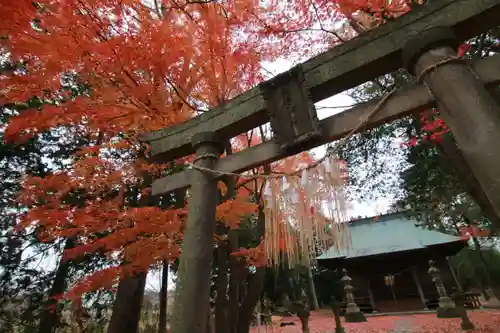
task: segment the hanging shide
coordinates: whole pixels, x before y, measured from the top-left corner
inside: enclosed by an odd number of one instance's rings
[[[298,175],[268,179],[264,191],[264,202],[266,222],[265,239],[265,251],[268,265],[273,266],[285,264],[291,267],[298,265],[310,266],[315,257],[332,246],[338,249],[350,247],[350,237],[346,222],[346,211],[343,187],[346,179],[346,168],[345,163],[330,155],[324,161],[313,168],[304,170]]]

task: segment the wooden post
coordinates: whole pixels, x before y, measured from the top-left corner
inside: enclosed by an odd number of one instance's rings
[[[434,261],[430,259],[429,264],[430,268],[429,268],[428,272],[431,276],[437,290],[439,297],[439,306],[437,312],[437,316],[440,318],[455,318],[460,317],[460,314],[456,307],[454,302],[448,296],[447,292],[443,284],[441,277],[440,270],[436,266]]]
[[[344,288],[346,299],[347,304],[345,313],[344,317],[345,317],[346,322],[363,322],[367,321],[365,316],[360,310],[355,301],[353,294],[353,288],[351,284],[352,279],[349,277],[346,269],[342,269],[343,276],[341,280],[344,284]]]
[[[459,292],[463,292],[464,291],[460,282],[456,274],[455,270],[452,265],[449,257],[447,255],[446,259],[450,272],[455,283]]]
[[[310,311],[307,305],[307,296],[303,294],[302,299],[303,300],[296,301],[292,303],[293,311],[298,317],[301,323],[302,327],[302,332],[305,333],[310,333],[309,323]]]
[[[437,102],[440,115],[452,131],[457,143],[496,212],[500,217],[500,155],[495,148],[500,141],[500,106],[486,89],[465,61],[442,62],[457,56],[456,50],[458,43],[453,32],[450,28],[439,27],[429,29],[410,39],[403,50],[403,58],[408,69],[415,75],[423,75],[423,82],[434,96]],[[498,229],[499,225],[494,226]]]
[[[214,174],[194,168],[191,172],[191,184],[188,215],[184,233],[184,238],[180,260],[177,285],[175,291],[175,304],[173,308],[171,333],[185,333],[204,332],[207,326],[210,285],[210,274],[213,257],[213,235],[216,223],[215,217],[217,194],[217,185]],[[211,132],[202,132],[193,136],[192,144],[196,151],[196,158],[195,165],[204,168],[213,168],[222,151],[221,142],[217,135]]]
[[[427,304],[423,290],[419,280],[417,271],[415,266],[412,266],[411,269],[412,275],[418,291],[421,301],[424,306],[424,310],[428,311],[429,309],[427,306]]]
[[[314,278],[312,273],[312,269],[309,265],[307,268],[307,293],[310,310],[315,310],[319,309],[319,306],[315,287]]]
[[[345,331],[343,327],[342,326],[340,315],[340,302],[333,296],[331,297],[331,302],[332,310],[336,324],[335,333],[345,333]]]
[[[372,289],[371,288],[371,279],[367,279],[367,289],[370,302],[371,308],[372,306],[372,313],[377,313],[376,305]]]
[[[256,310],[257,316],[257,333],[260,333],[261,327],[261,323],[262,307],[260,299],[257,304]]]

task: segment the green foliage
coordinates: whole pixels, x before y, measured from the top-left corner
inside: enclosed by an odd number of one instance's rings
[[[336,300],[341,300],[344,298],[343,285],[341,281],[342,274],[337,270],[330,270],[322,269],[317,272],[314,276],[314,282],[316,290],[318,297],[318,302],[324,307],[332,307],[332,296],[334,296]]]
[[[491,248],[483,248],[481,251],[487,267],[483,266],[476,250],[469,248],[465,248],[455,256],[451,258],[451,263],[457,273],[457,276],[462,286],[467,290],[478,286],[478,282],[482,282],[483,285],[487,285],[488,278],[486,276],[488,270],[494,286],[499,286],[498,281],[500,281],[500,252],[495,248],[489,247]]]

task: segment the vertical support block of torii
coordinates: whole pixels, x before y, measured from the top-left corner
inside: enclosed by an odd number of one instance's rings
[[[448,59],[458,56],[456,50],[459,44],[451,28],[441,27],[435,27],[427,30],[415,37],[409,39],[403,51],[403,59],[410,72],[417,76],[423,75],[422,80],[437,101],[437,106],[441,116],[451,130],[456,141],[493,206],[497,215],[500,216],[500,155],[496,148],[500,142],[500,106],[485,88],[466,61],[454,61],[438,64]]]
[[[448,295],[444,285],[442,281],[440,271],[433,260],[430,260],[429,263],[430,268],[429,268],[428,272],[431,276],[437,290],[439,298],[439,306],[437,310],[437,316],[440,318],[456,318],[461,316],[459,312],[454,303]]]
[[[210,284],[210,275],[213,258],[213,234],[216,226],[217,182],[213,173],[193,168],[190,172],[190,179],[191,183],[187,222],[184,231],[184,239],[182,245],[172,318],[170,333],[186,333],[205,332],[207,325]],[[196,159],[193,165],[203,168],[213,169],[222,151],[221,139],[214,132],[202,132],[193,136],[192,141],[193,147],[196,151]]]
[[[349,277],[346,269],[343,269],[342,272],[343,276],[341,280],[344,285],[344,289],[347,303],[344,317],[346,322],[363,322],[367,321],[365,316],[360,310],[355,301],[353,293],[353,288],[351,283],[352,281],[351,277]]]

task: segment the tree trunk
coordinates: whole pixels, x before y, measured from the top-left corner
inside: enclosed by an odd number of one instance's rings
[[[280,269],[281,271],[283,287],[285,294],[288,298],[290,302],[294,302],[298,300],[299,299],[297,291],[298,288],[296,288],[292,275],[292,273],[290,269],[285,267],[281,267]],[[290,305],[284,305],[285,307]]]
[[[142,272],[132,276],[128,276],[121,279],[118,288],[111,318],[107,333],[137,333],[139,328],[140,313],[144,294],[147,272]]]
[[[299,317],[300,321],[301,321],[302,331],[304,333],[308,333],[310,332],[309,325],[309,317]]]
[[[491,271],[487,262],[484,257],[479,240],[474,236],[472,236],[473,241],[475,245],[475,251],[477,254],[482,265],[482,269],[484,272],[484,276],[486,280],[486,285],[485,287],[483,286],[484,291],[486,296],[486,300],[487,300],[492,296],[499,297],[495,289],[492,282],[493,280],[491,273]],[[491,295],[485,290],[488,289],[494,294],[492,295]]]
[[[253,277],[247,294],[241,307],[239,314],[238,329],[237,333],[248,333],[250,328],[253,312],[260,298],[261,293],[264,285],[265,269],[264,267],[259,267]]]
[[[49,292],[47,303],[42,312],[38,329],[38,333],[51,333],[55,332],[58,322],[59,313],[56,308],[57,306],[57,302],[56,297],[64,293],[66,285],[66,279],[71,265],[71,261],[65,260],[61,257],[54,279],[53,283]],[[64,251],[71,249],[75,246],[75,242],[73,238],[68,238],[65,244]]]
[[[250,328],[251,323],[252,315],[257,304],[260,298],[264,286],[265,272],[265,267],[258,267],[255,274],[253,276],[246,296],[240,310],[239,316],[238,329],[237,333],[248,333]],[[264,236],[265,232],[265,216],[264,211],[262,206],[259,206],[259,212],[257,228],[258,228],[258,233],[260,237]]]
[[[310,314],[309,310],[308,310],[304,308],[299,308],[297,312],[297,316],[298,316],[301,322],[302,330],[303,333],[308,333],[310,332],[309,325],[309,320]]]
[[[229,295],[228,310],[227,314],[228,318],[229,332],[232,333],[237,332],[240,303],[240,281],[244,278],[246,269],[242,260],[238,259],[233,256],[229,255],[230,270],[229,285]],[[231,250],[238,248],[238,244],[236,235],[230,230],[230,246]]]
[[[167,260],[164,260],[163,263],[162,274],[162,278],[161,289],[159,295],[160,299],[159,308],[159,316],[158,333],[165,333],[167,328],[167,308],[168,288],[168,284],[169,264]]]
[[[218,245],[220,246],[217,249],[217,257],[218,269],[216,283],[216,287],[217,293],[215,303],[215,329],[217,333],[229,333],[228,329],[229,329],[227,322],[227,308],[228,278],[228,248],[226,243]]]
[[[309,306],[310,310],[315,310],[319,308],[319,306],[316,292],[314,282],[312,271],[311,267],[307,267],[307,289],[306,287]]]
[[[210,308],[210,304],[208,305],[209,309],[207,313],[207,320],[206,329],[206,333],[212,333],[213,331],[213,326],[212,328],[213,323],[213,319],[212,312]],[[217,331],[216,333],[218,333]]]

